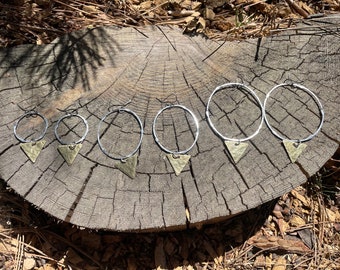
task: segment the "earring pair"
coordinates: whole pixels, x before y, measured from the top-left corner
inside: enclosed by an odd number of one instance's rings
[[[136,175],[136,169],[138,156],[137,153],[141,145],[143,137],[143,126],[142,122],[136,113],[124,107],[120,107],[119,109],[112,110],[105,114],[100,121],[98,126],[97,137],[98,144],[102,152],[108,157],[117,161],[114,165],[118,169],[124,173],[131,178],[134,178]],[[199,132],[199,126],[198,121],[194,114],[190,110],[184,106],[180,105],[168,105],[159,111],[155,117],[153,122],[152,129],[153,136],[155,141],[161,149],[167,153],[167,157],[170,163],[174,170],[176,175],[179,175],[183,169],[190,159],[190,155],[186,155],[193,147],[196,143],[198,138]],[[181,151],[177,151],[171,150],[162,145],[157,135],[156,128],[156,123],[159,117],[165,110],[169,110],[174,108],[179,108],[190,114],[194,121],[196,128],[195,137],[194,141],[190,147],[186,149]],[[132,116],[137,122],[139,126],[140,132],[139,140],[137,146],[129,153],[123,156],[114,155],[107,150],[104,145],[102,141],[102,137],[107,130],[102,128],[104,123],[109,124],[107,120],[110,115],[115,114],[122,114],[126,113]]]
[[[268,92],[265,98],[263,106],[259,98],[253,90],[241,83],[228,83],[217,87],[212,93],[209,98],[206,107],[206,116],[209,124],[214,133],[221,138],[224,142],[230,155],[236,164],[239,161],[245,152],[248,146],[247,141],[255,137],[259,132],[264,121],[272,134],[281,140],[288,155],[292,163],[296,162],[299,156],[306,147],[304,143],[312,139],[321,130],[324,120],[324,112],[323,107],[318,97],[309,89],[302,85],[294,83],[284,83],[277,85]],[[305,138],[299,139],[290,139],[279,134],[279,132],[274,129],[270,123],[267,116],[267,108],[268,101],[274,91],[281,87],[290,87],[288,86],[296,88],[305,92],[314,100],[318,107],[320,114],[320,122],[315,132]],[[248,137],[240,139],[227,137],[217,130],[212,121],[210,115],[210,104],[214,95],[218,92],[230,88],[234,88],[245,91],[251,94],[260,108],[261,114],[260,123],[256,131]]]
[[[20,146],[21,148],[30,160],[31,160],[34,164],[46,143],[46,140],[43,140],[49,126],[47,118],[40,113],[34,110],[27,112],[20,117],[16,122],[14,126],[14,134],[17,140],[21,141]],[[57,122],[54,130],[55,136],[61,145],[58,146],[58,150],[61,155],[67,163],[68,165],[72,164],[82,146],[82,143],[85,139],[87,135],[89,128],[86,119],[77,113],[68,113],[61,117]],[[63,121],[64,120],[72,117],[76,117],[81,119],[85,126],[85,131],[83,136],[78,140],[74,142],[67,142],[63,140],[59,134],[58,128]],[[25,137],[18,134],[18,127],[23,120],[28,117],[39,118],[44,122],[44,127],[38,137],[34,138],[28,139],[29,136]]]

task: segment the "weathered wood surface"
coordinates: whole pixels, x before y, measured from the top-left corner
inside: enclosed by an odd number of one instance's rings
[[[286,31],[278,35],[263,39],[259,48],[255,39],[242,42],[221,42],[209,40],[199,36],[191,37],[183,35],[178,29],[150,27],[144,29],[105,27],[73,33],[44,46],[25,45],[0,51],[0,120],[0,176],[18,193],[30,202],[59,219],[90,228],[101,228],[118,231],[176,229],[213,221],[250,209],[279,196],[303,183],[331,157],[339,145],[339,121],[340,51],[339,18],[322,18],[294,31]],[[254,89],[262,102],[268,90],[287,79],[300,83],[313,90],[319,97],[325,108],[325,122],[321,132],[310,142],[297,163],[292,165],[279,140],[273,136],[265,125],[251,142],[244,157],[235,166],[226,153],[223,143],[211,130],[207,124],[204,111],[209,96],[216,86],[228,82],[242,82]],[[115,168],[112,161],[100,151],[96,139],[99,120],[112,104],[122,104],[132,99],[127,107],[135,111],[143,121],[145,132],[139,155],[136,179],[131,179]],[[155,144],[151,130],[153,118],[163,105],[158,99],[173,103],[177,97],[179,103],[193,110],[200,122],[200,134],[197,145],[190,151],[192,158],[181,174],[176,176],[160,148]],[[270,111],[270,119],[275,127],[288,137],[305,137],[315,130],[319,121],[317,107],[310,97],[300,92],[285,91],[275,95]],[[232,137],[248,136],[257,128],[260,112],[252,100],[239,90],[217,95],[212,104],[213,120],[221,130]],[[90,131],[73,165],[68,166],[57,151],[58,142],[53,133],[55,123],[64,113],[57,109],[78,108],[78,112],[88,120]],[[25,156],[13,134],[13,124],[23,112],[21,108],[35,108],[49,119],[50,126],[45,137],[47,144],[34,164]],[[163,143],[169,147],[184,149],[193,141],[193,132],[188,126],[191,120],[180,111],[175,111],[161,119],[157,128]],[[119,117],[114,122],[114,135],[103,140],[106,144],[125,153],[137,143],[139,128],[130,118]],[[69,124],[71,132],[63,131],[71,138],[82,134],[81,124]],[[27,133],[28,124],[20,130]],[[41,128],[39,121],[35,120],[34,125]]]

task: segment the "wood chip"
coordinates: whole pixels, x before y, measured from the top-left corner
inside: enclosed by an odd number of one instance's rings
[[[289,224],[285,221],[282,219],[278,219],[277,222],[277,224],[279,228],[281,236],[284,237],[286,233],[286,231],[289,227]]]
[[[299,216],[294,214],[291,218],[289,222],[289,224],[293,227],[301,227],[305,225],[306,223],[306,221],[302,218]]]
[[[215,14],[213,10],[209,8],[206,8],[205,11],[205,18],[209,20],[213,20],[215,18]]]
[[[271,270],[272,266],[272,258],[271,254],[268,256],[266,256],[265,261],[265,269],[267,270]]]
[[[23,265],[23,269],[25,270],[29,270],[33,269],[36,265],[36,263],[35,259],[31,258],[27,258],[25,259],[24,260]]]
[[[282,256],[280,257],[279,257],[277,261],[275,263],[272,269],[273,270],[285,270],[286,268],[286,259]]]
[[[329,221],[333,223],[334,222],[336,221],[337,217],[336,213],[333,211],[327,208],[325,209],[326,211],[326,215]]]
[[[309,207],[310,205],[310,204],[307,200],[305,196],[301,195],[298,191],[294,190],[292,190],[291,193],[294,197],[301,201],[305,206]]]
[[[266,259],[264,255],[260,254],[260,255],[256,257],[254,264],[254,267],[257,268],[262,268],[266,266]]]

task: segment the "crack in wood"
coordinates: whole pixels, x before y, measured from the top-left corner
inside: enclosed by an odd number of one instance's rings
[[[161,33],[162,33],[169,43],[175,52],[176,51],[177,51],[174,45],[174,43],[173,45],[169,38],[165,33],[162,28],[157,25],[156,26]]]
[[[95,168],[98,167],[98,164],[96,164],[91,167],[89,172],[88,175],[84,181],[84,182],[79,192],[76,197],[76,198],[72,204],[72,205],[69,210],[65,218],[66,223],[67,222],[70,222],[73,214],[80,200],[81,199],[85,189],[92,175]]]
[[[202,62],[203,62],[210,58],[213,54],[217,53],[217,52],[221,47],[222,49],[222,45],[223,47],[226,42],[227,42],[226,40],[224,41],[214,50],[208,55],[203,59],[202,58]]]
[[[19,143],[15,144],[13,144],[9,145],[5,148],[1,150],[0,155],[1,157],[3,155],[9,150],[13,147],[18,147],[19,145]]]

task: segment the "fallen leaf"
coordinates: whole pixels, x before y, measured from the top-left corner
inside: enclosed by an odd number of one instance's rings
[[[300,240],[282,239],[280,239],[278,240],[279,248],[292,253],[296,253],[303,254],[309,253],[312,251]]]
[[[311,249],[314,247],[313,241],[314,243],[313,238],[314,238],[311,230],[309,229],[305,229],[301,230],[297,231],[297,232],[299,236],[303,242],[307,246]]]
[[[260,236],[260,237],[256,237],[256,239],[252,239],[252,238],[248,240],[248,243],[260,249],[271,250],[281,250],[294,253],[303,254],[310,253],[311,251],[301,240],[297,238],[295,239],[282,239],[278,237],[272,236],[270,238],[270,242],[267,236]]]
[[[299,216],[294,214],[291,218],[289,222],[291,226],[296,227],[301,227],[305,225],[306,223],[304,219]]]

